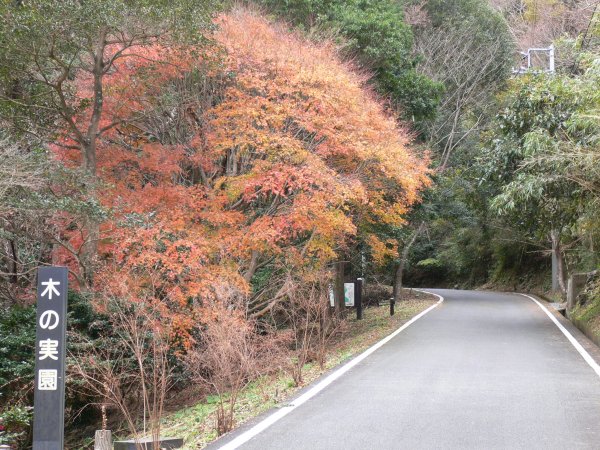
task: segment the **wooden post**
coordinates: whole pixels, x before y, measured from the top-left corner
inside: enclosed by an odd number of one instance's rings
[[[390,316],[393,316],[395,313],[394,307],[395,305],[395,299],[392,297],[389,302],[390,308]]]
[[[94,450],[112,450],[112,438],[110,430],[96,430],[95,435]]]

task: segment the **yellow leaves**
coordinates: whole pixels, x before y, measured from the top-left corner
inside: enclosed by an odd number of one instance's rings
[[[243,194],[245,187],[246,182],[250,177],[249,173],[235,177],[226,177],[228,176],[219,177],[215,182],[214,187],[217,191],[221,191],[226,197],[229,203],[234,202]]]
[[[373,234],[368,234],[365,240],[371,251],[371,257],[376,264],[380,266],[392,259],[398,258],[397,242],[390,239],[383,241]]]
[[[330,261],[337,257],[335,250],[336,248],[335,242],[322,235],[315,235],[315,237],[307,242],[304,253],[304,258],[316,259],[322,261]]]

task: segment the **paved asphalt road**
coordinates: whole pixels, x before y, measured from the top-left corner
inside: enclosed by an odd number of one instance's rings
[[[434,290],[446,300],[315,396],[240,447],[244,449],[309,449],[600,449],[600,379],[556,326],[532,300],[518,295],[468,291]],[[246,430],[249,426],[216,443],[217,448]],[[589,346],[578,332],[571,331],[585,346]]]

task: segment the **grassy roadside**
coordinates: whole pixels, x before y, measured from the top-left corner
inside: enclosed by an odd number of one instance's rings
[[[588,283],[578,297],[576,306],[569,314],[571,321],[593,341],[600,346],[600,279],[596,278]]]
[[[342,338],[332,344],[323,370],[315,363],[307,364],[304,369],[304,386],[295,386],[291,377],[284,373],[273,376],[260,378],[249,385],[241,394],[236,407],[235,422],[239,425],[273,407],[284,403],[299,389],[315,380],[324,373],[354,356],[389,334],[411,318],[435,303],[437,299],[432,296],[413,292],[413,295],[396,305],[394,317],[389,317],[389,306],[365,308],[363,321],[357,321],[355,316],[348,318],[348,329]],[[203,401],[167,415],[163,420],[161,435],[183,437],[185,441],[184,449],[197,449],[202,448],[218,437],[216,432],[214,415],[217,399],[210,396]]]

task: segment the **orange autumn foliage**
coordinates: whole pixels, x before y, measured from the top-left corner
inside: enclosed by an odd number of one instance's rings
[[[284,25],[273,24],[244,9],[220,18],[217,39],[227,49],[227,69],[236,74],[234,83],[226,89],[223,102],[212,111],[208,141],[210,148],[233,162],[235,179],[226,185],[232,197],[244,193],[242,200],[251,207],[270,202],[273,217],[286,225],[278,227],[279,233],[315,233],[319,238],[309,244],[308,250],[326,258],[332,257],[346,235],[356,231],[356,214],[373,223],[399,224],[410,205],[418,199],[419,190],[429,183],[427,176],[427,161],[414,155],[408,148],[407,132],[399,128],[393,117],[388,116],[367,86],[367,77],[356,72],[350,64],[341,62],[332,43],[315,44],[289,32]]]
[[[175,314],[181,334],[198,321],[205,320],[215,302],[248,307],[252,278],[258,262],[268,262],[288,268],[323,267],[372,223],[401,225],[410,206],[418,200],[420,190],[429,183],[427,159],[410,151],[408,133],[389,115],[368,86],[368,77],[340,59],[333,43],[314,43],[252,12],[241,9],[218,18],[215,45],[198,56],[186,51],[162,53],[159,46],[135,50],[141,56],[123,61],[109,78],[106,123],[117,119],[122,123],[106,136],[98,150],[99,177],[105,182],[100,201],[112,214],[103,226],[105,234],[101,249],[104,260],[96,285],[112,295],[119,295],[125,285],[130,292],[151,292]],[[380,254],[384,250],[379,239],[363,236]],[[77,159],[76,153],[60,150],[63,159]],[[89,80],[80,80],[82,92],[89,88]]]

